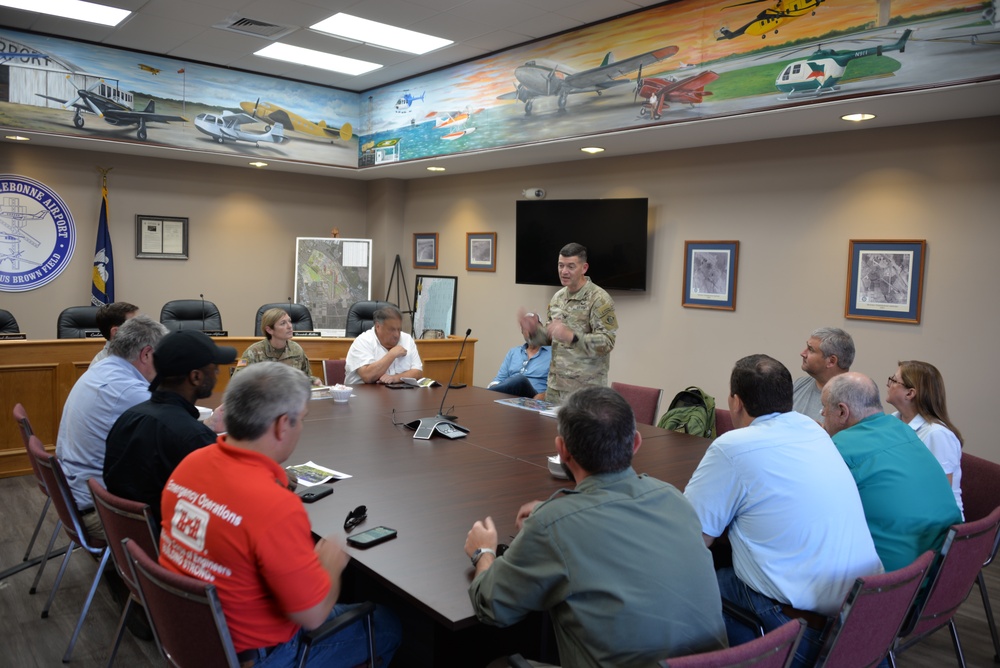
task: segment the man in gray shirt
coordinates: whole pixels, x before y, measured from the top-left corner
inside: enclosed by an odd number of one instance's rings
[[[824,385],[833,378],[849,371],[855,356],[855,348],[852,336],[840,328],[824,327],[812,332],[806,343],[806,347],[800,354],[802,361],[801,368],[809,375],[801,377],[793,383],[793,410],[806,415],[822,424],[823,420],[821,416],[822,406],[821,396]]]
[[[544,502],[532,501],[521,507],[517,518],[518,534],[502,557],[496,557],[497,533],[491,517],[473,524],[464,547],[477,571],[469,591],[478,620],[494,626],[510,626],[534,611],[550,611],[562,666],[624,668],[653,665],[664,658],[713,650],[727,646],[720,596],[711,556],[702,538],[702,527],[692,506],[675,487],[631,469],[632,456],[641,443],[630,406],[615,391],[605,387],[586,387],[567,396],[559,412],[555,444],[565,470],[576,483],[576,488],[561,490]]]

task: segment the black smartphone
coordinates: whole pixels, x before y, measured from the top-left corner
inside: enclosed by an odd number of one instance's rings
[[[296,491],[304,503],[312,503],[332,494],[334,491],[333,485],[315,485],[301,488]]]
[[[383,526],[379,526],[351,536],[347,536],[347,542],[352,546],[364,549],[391,539],[395,538],[397,534],[396,530]]]

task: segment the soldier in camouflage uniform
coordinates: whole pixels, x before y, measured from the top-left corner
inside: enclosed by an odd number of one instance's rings
[[[569,243],[561,249],[558,266],[560,281],[564,287],[555,294],[549,303],[546,326],[542,327],[537,315],[522,311],[520,317],[522,326],[530,335],[531,345],[552,345],[552,357],[545,400],[558,404],[571,392],[585,386],[606,386],[610,354],[614,347],[618,325],[613,301],[606,291],[596,285],[585,275],[588,268],[586,248],[579,243]]]
[[[313,385],[322,385],[319,378],[312,376],[309,361],[301,346],[292,339],[293,327],[289,315],[281,308],[272,308],[262,313],[261,326],[267,338],[248,347],[237,364],[234,374],[251,364],[268,361],[280,362],[301,370],[309,377]]]

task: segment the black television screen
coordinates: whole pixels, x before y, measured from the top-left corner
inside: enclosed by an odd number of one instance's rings
[[[518,200],[516,211],[516,238],[515,279],[518,284],[548,285],[559,286],[557,266],[560,249],[568,243],[577,242],[587,247],[589,268],[587,274],[595,284],[605,289],[645,291],[647,268],[647,232],[648,200],[644,198],[571,200]]]

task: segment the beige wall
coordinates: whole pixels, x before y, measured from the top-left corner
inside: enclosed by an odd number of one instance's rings
[[[704,387],[725,407],[729,371],[736,358],[761,351],[782,360],[798,378],[799,354],[811,329],[826,325],[843,327],[854,335],[859,353],[853,369],[872,375],[882,387],[899,359],[924,359],[940,366],[949,390],[952,417],[965,435],[969,450],[1000,462],[1000,451],[990,419],[995,391],[994,333],[1000,330],[1000,312],[993,296],[1000,287],[997,194],[1000,183],[1000,124],[996,117],[976,120],[850,132],[512,170],[409,182],[403,234],[438,231],[440,235],[439,274],[459,276],[456,332],[471,327],[478,338],[476,385],[487,383],[506,350],[519,339],[514,315],[518,306],[543,310],[554,289],[514,285],[514,203],[524,187],[543,187],[551,198],[648,196],[650,203],[650,273],[647,293],[614,293],[620,327],[609,378],[664,389],[661,411],[676,391],[692,384]],[[927,239],[927,252],[922,324],[910,325],[844,319],[848,247],[850,239]],[[680,307],[684,240],[740,240],[737,309],[734,313]],[[497,273],[465,272],[465,232],[498,232]],[[613,138],[598,142],[614,152]]]
[[[343,235],[375,238],[378,259],[372,295],[382,297],[395,254],[400,252],[412,299],[412,233],[439,232],[439,275],[459,276],[456,332],[471,327],[478,340],[475,384],[487,384],[507,349],[517,342],[516,308],[543,309],[554,289],[514,284],[514,203],[526,186],[546,188],[549,198],[648,196],[650,203],[650,273],[647,293],[614,293],[621,326],[610,379],[664,388],[663,410],[673,393],[692,383],[706,388],[724,407],[730,366],[739,356],[762,351],[781,359],[798,377],[799,353],[810,330],[821,325],[842,326],[854,335],[859,350],[854,369],[873,375],[882,386],[900,358],[924,359],[939,366],[948,385],[952,416],[965,434],[969,451],[1000,461],[990,418],[995,372],[993,332],[1000,331],[1000,311],[993,301],[1000,284],[996,255],[1000,242],[996,197],[1000,183],[1000,124],[997,117],[905,127],[872,129],[630,157],[607,157],[579,162],[410,181],[359,182],[31,147],[2,147],[0,170],[35,178],[55,188],[71,207],[78,226],[78,248],[70,269],[52,284],[24,294],[0,293],[3,307],[13,311],[31,338],[54,337],[56,315],[62,307],[86,302],[99,194],[96,165],[115,166],[110,183],[119,298],[134,301],[155,315],[165,300],[204,294],[219,305],[230,333],[249,335],[257,306],[291,295],[294,236],[326,236],[335,225]],[[922,325],[908,325],[852,320],[843,318],[849,239],[927,239]],[[740,240],[737,310],[733,313],[680,307],[684,240]],[[191,259],[185,263],[134,259],[134,213],[191,217]],[[465,233],[498,232],[497,273],[465,272]],[[614,154],[613,137],[601,142]]]
[[[55,190],[73,212],[77,231],[76,249],[70,265],[59,277],[44,287],[23,293],[0,293],[0,305],[15,313],[22,331],[33,339],[55,338],[57,315],[65,307],[90,303],[90,280],[101,197],[98,166],[113,168],[109,175],[110,226],[115,256],[116,299],[135,303],[144,311],[157,318],[163,304],[171,299],[196,298],[201,294],[216,304],[231,335],[253,336],[254,317],[261,303],[286,301],[294,292],[295,236],[329,237],[336,226],[344,238],[366,238],[367,183],[262,170],[229,168],[199,163],[6,144],[0,147],[0,172],[18,174],[38,180]],[[135,217],[136,213],[189,218],[189,260],[135,259]]]

